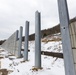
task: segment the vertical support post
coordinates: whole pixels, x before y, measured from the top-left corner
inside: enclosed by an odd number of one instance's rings
[[[19,31],[17,29],[16,31],[16,42],[18,39],[18,35]]]
[[[28,59],[28,46],[29,34],[29,23],[30,22],[26,21],[25,32],[25,37],[24,50],[24,60],[27,61]]]
[[[19,32],[20,31],[16,30],[15,39],[15,48],[14,53],[17,57],[16,53],[17,51],[17,46],[18,36]]]
[[[21,53],[22,43],[22,36],[23,28],[24,27],[20,26],[20,30],[19,37],[18,49],[18,57],[21,57]]]
[[[59,16],[60,20],[60,22],[61,34],[62,38],[63,52],[64,58],[65,72],[66,75],[76,75],[75,72],[74,64],[73,55],[71,44],[70,38],[69,27],[69,17],[67,5],[67,1],[65,0],[58,0]]]
[[[40,17],[41,19],[40,14],[37,10],[35,13],[35,67],[37,68],[41,68],[41,22]]]

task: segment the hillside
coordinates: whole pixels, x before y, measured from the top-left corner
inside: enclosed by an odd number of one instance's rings
[[[0,40],[0,45],[6,41],[4,40]]]
[[[57,25],[51,28],[47,29],[41,30],[41,34],[42,38],[46,36],[58,33],[60,33],[60,24]],[[35,34],[31,34],[30,36],[29,34],[29,41],[36,39],[35,38]],[[74,22],[76,22],[76,16],[75,18],[71,19],[69,23],[70,24]],[[24,40],[24,35],[23,37],[23,42]]]

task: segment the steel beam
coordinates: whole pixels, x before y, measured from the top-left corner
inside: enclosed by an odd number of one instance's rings
[[[58,0],[58,6],[59,12],[60,24],[61,32],[62,40],[63,52],[64,58],[65,72],[66,75],[76,75],[75,70],[74,64],[73,55],[71,44],[70,38],[69,27],[69,16],[68,12],[67,1],[65,0]]]
[[[21,56],[21,52],[22,44],[22,36],[23,28],[24,27],[20,26],[19,38],[18,47],[18,58],[22,57]]]
[[[40,18],[41,20],[40,14],[37,10],[35,13],[35,67],[37,68],[41,68],[41,21]]]
[[[18,35],[19,31],[17,29],[16,31],[16,42],[18,39]]]
[[[30,22],[26,21],[25,30],[25,36],[24,49],[24,60],[27,61],[28,59],[28,46],[29,34],[29,23]]]

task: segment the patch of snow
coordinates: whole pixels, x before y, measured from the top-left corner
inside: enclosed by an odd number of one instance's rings
[[[2,59],[0,59],[1,64],[1,68],[5,68],[9,70],[13,70],[13,72],[7,75],[65,75],[64,66],[64,60],[60,58],[53,57],[49,56],[41,55],[42,67],[42,69],[40,69],[37,71],[32,70],[33,66],[34,68],[35,60],[35,56],[34,58],[35,54],[34,51],[35,53],[35,41],[29,41],[29,48],[30,52],[28,54],[28,58],[29,60],[24,62],[23,58],[17,58],[14,56],[8,56],[8,58],[7,58],[4,56],[8,55],[8,52],[6,51],[0,53],[1,54],[5,55],[3,56],[5,57]],[[60,41],[56,42],[58,41],[54,41],[50,42],[47,43],[43,42],[41,44],[41,49],[42,51],[57,52],[63,52],[62,49],[62,42]],[[23,49],[24,47],[24,41],[23,43]]]

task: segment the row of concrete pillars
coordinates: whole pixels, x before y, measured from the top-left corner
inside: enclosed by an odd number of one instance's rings
[[[37,11],[36,11],[35,16],[35,67],[37,68],[41,68],[41,21],[40,18],[41,20],[40,13]],[[29,33],[29,21],[26,21],[25,26],[25,38],[24,47],[23,58],[24,56],[24,61],[28,61],[28,47]],[[21,56],[22,42],[22,38],[23,28],[21,25],[19,35],[18,49],[18,58],[22,57]],[[16,32],[17,37],[16,35],[16,39],[18,39],[18,29]]]
[[[71,42],[70,41],[69,26],[69,17],[68,13],[67,4],[66,0],[58,0],[58,7],[59,11],[60,25],[62,38],[63,45],[62,43],[63,47],[63,52],[64,58],[65,70],[65,74],[68,75],[76,75],[76,69],[75,71],[76,66],[74,67],[75,64],[73,58],[74,55],[72,53]],[[41,68],[41,32],[40,34],[41,28],[41,19],[40,21],[41,17],[40,19],[40,13],[37,11],[36,10],[35,17],[35,67],[37,68]],[[29,23],[30,22],[26,21],[25,36],[24,51],[24,60],[27,61],[28,59],[28,46],[29,32]],[[21,53],[22,41],[22,33],[23,29],[21,26],[20,28],[19,41],[18,46],[19,44],[18,49],[18,57],[21,57]],[[18,35],[18,32],[17,33]]]

